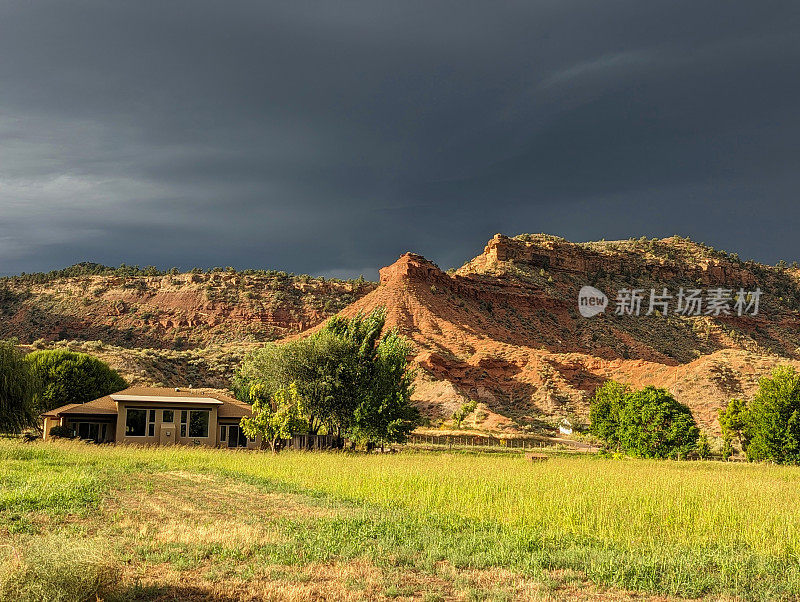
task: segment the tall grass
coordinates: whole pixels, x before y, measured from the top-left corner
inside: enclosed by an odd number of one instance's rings
[[[0,565],[0,602],[86,602],[98,600],[113,592],[121,573],[120,568],[101,541],[71,541],[62,537],[46,536],[41,538],[29,540],[24,548],[15,549],[10,547],[5,548],[6,557]]]
[[[356,513],[343,517],[287,522],[282,527],[292,536],[285,550],[269,549],[271,561],[282,562],[370,555],[375,558],[393,554],[424,565],[443,560],[465,567],[500,566],[535,575],[558,568],[580,571],[596,583],[680,595],[734,595],[756,599],[800,597],[800,469],[785,466],[605,459],[590,456],[553,458],[533,465],[520,456],[414,453],[369,456],[339,453],[260,453],[178,448],[89,447],[72,444],[26,446],[0,442],[0,508],[8,508],[19,499],[28,507],[51,512],[98,502],[106,490],[124,485],[126,473],[171,470],[214,473],[256,484],[266,490],[291,491],[353,506]],[[71,484],[56,497],[46,489],[61,481]]]

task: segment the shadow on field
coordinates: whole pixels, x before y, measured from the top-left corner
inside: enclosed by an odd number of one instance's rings
[[[206,588],[184,585],[155,585],[151,586],[134,586],[123,590],[108,598],[108,602],[181,602],[185,601],[194,602],[239,602],[241,598],[226,595],[210,591]]]

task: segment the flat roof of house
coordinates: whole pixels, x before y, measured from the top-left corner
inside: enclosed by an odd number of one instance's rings
[[[218,406],[218,418],[239,418],[251,415],[251,410],[249,405],[217,390],[209,389],[138,387],[130,387],[123,390],[82,404],[70,403],[42,414],[43,417],[57,417],[63,415],[117,415],[117,401],[127,402],[154,403],[189,404],[209,404]]]
[[[142,395],[112,394],[108,396],[113,400],[119,402],[147,402],[170,403],[205,403],[209,404],[222,405],[224,402],[211,397],[193,397]]]

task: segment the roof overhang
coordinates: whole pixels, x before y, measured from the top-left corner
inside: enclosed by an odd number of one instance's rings
[[[109,396],[116,402],[138,402],[161,403],[170,403],[203,404],[224,405],[222,401],[209,397],[170,396],[137,395],[117,394],[113,394]]]

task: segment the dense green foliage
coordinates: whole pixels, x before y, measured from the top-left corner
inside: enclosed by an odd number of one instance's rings
[[[21,353],[16,347],[16,340],[0,340],[0,432],[17,433],[35,424],[37,416],[37,393],[39,389],[38,383],[35,375]]]
[[[385,310],[379,309],[366,316],[360,314],[352,319],[332,317],[321,330],[306,338],[279,345],[271,344],[249,355],[243,362],[234,379],[234,390],[239,398],[250,403],[263,396],[270,397],[294,384],[303,403],[311,432],[328,434],[366,443],[402,442],[418,422],[418,413],[410,403],[413,375],[409,369],[407,357],[411,351],[410,344],[394,330],[383,332],[385,324]]]
[[[39,410],[44,412],[68,403],[83,403],[122,390],[128,386],[125,380],[114,370],[100,360],[88,354],[75,352],[64,349],[35,351],[24,358],[41,386],[39,396]]]
[[[608,446],[633,456],[647,458],[683,458],[696,449],[699,436],[699,430],[689,408],[679,402],[666,390],[649,386],[639,390],[634,390],[610,381],[598,389],[590,404],[591,432],[605,441]]]
[[[739,419],[733,424],[743,433],[748,461],[770,461],[796,464],[800,463],[800,375],[792,366],[776,367],[771,376],[760,379],[758,390],[746,409],[742,409],[734,413]],[[725,411],[731,408],[732,402]]]
[[[307,433],[309,427],[303,400],[299,395],[295,383],[284,389],[280,389],[270,396],[263,385],[257,383],[252,385],[248,394],[249,398],[253,400],[251,417],[242,418],[240,423],[243,431],[250,439],[255,439],[259,436],[269,443],[273,451],[277,451],[279,442],[295,435]]]
[[[605,441],[608,446],[615,448],[619,446],[620,424],[620,416],[622,403],[625,396],[630,390],[627,386],[612,380],[608,380],[595,391],[590,404],[590,432]]]

